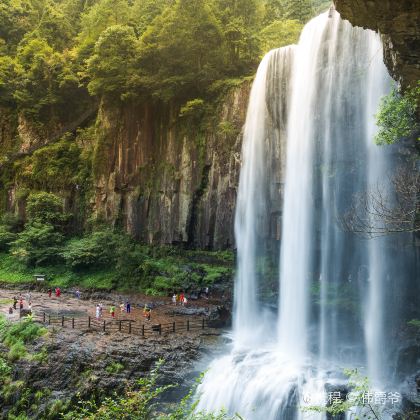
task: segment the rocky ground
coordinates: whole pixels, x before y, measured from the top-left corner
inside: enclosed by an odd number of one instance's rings
[[[176,383],[181,385],[171,396],[179,398],[192,383],[191,379],[200,373],[194,370],[194,365],[202,353],[208,352],[220,335],[221,329],[207,328],[203,330],[197,329],[175,333],[152,334],[144,338],[139,335],[114,330],[109,332],[95,331],[84,328],[61,327],[61,325],[47,325],[48,332],[29,347],[28,354],[46,354],[44,360],[36,360],[31,356],[20,359],[13,364],[13,381],[18,384],[10,395],[3,399],[3,415],[5,419],[8,410],[20,401],[25,394],[34,395],[37,390],[43,390],[44,395],[37,404],[29,403],[26,412],[31,418],[55,418],[53,406],[62,407],[67,402],[103,394],[110,394],[121,391],[138,378],[146,374],[158,359],[164,359],[162,370],[162,383]],[[31,291],[32,308],[35,314],[48,313],[55,315],[68,314],[79,317],[94,316],[97,302],[104,304],[104,318],[110,321],[110,315],[107,310],[111,304],[117,305],[116,320],[128,318],[139,325],[147,322],[143,316],[143,308],[145,303],[152,307],[152,323],[182,322],[188,319],[192,321],[204,318],[211,323],[222,324],[221,317],[228,310],[222,309],[215,301],[202,299],[183,307],[171,305],[171,298],[153,298],[140,295],[128,296],[109,294],[83,293],[81,299],[77,299],[70,293],[65,293],[60,297],[50,297],[44,292]],[[27,309],[28,290],[10,290],[0,289],[0,311],[16,323],[19,318],[19,310],[9,316],[8,311],[13,297],[22,294],[25,301],[23,307]],[[132,314],[121,313],[118,305],[129,299],[132,305]],[[7,348],[3,346],[0,351],[7,355]]]

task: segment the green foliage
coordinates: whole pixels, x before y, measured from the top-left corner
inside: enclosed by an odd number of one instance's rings
[[[78,36],[78,41],[81,48],[85,48],[94,45],[103,31],[105,31],[108,27],[116,25],[125,25],[129,23],[131,11],[128,0],[101,0],[93,2],[92,6],[84,11],[81,16],[81,30]]]
[[[7,357],[9,361],[14,362],[26,356],[27,352],[25,344],[33,342],[36,339],[46,333],[46,329],[35,323],[30,319],[25,319],[18,323],[8,323],[4,318],[0,318],[0,339],[9,349]]]
[[[12,362],[14,362],[26,356],[27,353],[26,348],[23,342],[21,341],[16,341],[15,343],[10,346],[10,349],[8,355],[8,360]]]
[[[200,97],[211,83],[220,78],[224,65],[222,48],[223,42],[222,29],[211,7],[203,0],[176,0],[174,4],[157,17],[143,34],[141,40],[139,61],[140,77],[136,82],[152,92],[153,96],[165,101],[175,97],[186,98]]]
[[[48,352],[46,347],[44,346],[40,351],[36,353],[31,356],[32,360],[34,360],[42,364],[46,364],[48,361]],[[39,399],[36,394],[34,398]]]
[[[229,416],[223,411],[216,413],[195,412],[198,401],[193,402],[193,389],[183,398],[176,409],[169,413],[163,414],[158,411],[158,399],[168,390],[174,387],[174,385],[159,385],[159,372],[164,360],[159,360],[148,376],[144,378],[139,379],[134,387],[127,390],[123,396],[108,397],[99,403],[93,400],[79,402],[79,406],[73,410],[63,415],[63,419],[68,420],[108,420],[116,418],[120,419],[141,420],[157,419],[164,420],[227,420],[240,419],[239,415]]]
[[[8,56],[0,56],[0,103],[5,106],[14,106],[14,85],[13,81],[16,76],[16,64],[12,57]]]
[[[291,20],[297,20],[302,23],[305,23],[312,17],[314,12],[313,7],[313,0],[283,0],[284,14],[284,18]]]
[[[118,362],[113,362],[107,366],[106,367],[105,369],[107,373],[112,374],[117,374],[121,372],[125,369],[124,365]]]
[[[260,34],[262,53],[266,53],[272,49],[279,48],[287,45],[296,44],[300,35],[303,25],[300,21],[296,20],[276,20],[262,30]]]
[[[11,243],[11,252],[17,259],[23,262],[28,266],[35,266],[44,265],[48,263],[54,264],[60,261],[60,253],[62,249],[62,245],[64,240],[64,236],[55,230],[54,226],[49,224],[34,221],[34,222],[27,224],[24,231],[18,234],[16,240]]]
[[[153,411],[156,406],[156,398],[172,386],[167,385],[162,387],[157,385],[158,371],[163,362],[159,361],[154,369],[152,369],[149,376],[138,380],[136,386],[137,390],[128,390],[124,396],[116,397],[115,398],[107,397],[99,404],[94,401],[80,402],[80,406],[75,410],[68,413],[63,416],[64,419],[72,420],[85,419],[106,420],[114,418],[123,419],[151,419]]]
[[[63,213],[63,202],[59,197],[51,193],[40,192],[38,193],[31,193],[28,198],[26,208],[27,218],[29,222],[35,222],[43,224],[49,224],[53,226],[59,226],[66,220],[66,216]]]
[[[60,190],[71,188],[76,184],[83,181],[80,177],[80,172],[84,169],[84,164],[81,158],[81,149],[71,136],[68,135],[63,137],[60,141],[39,149],[31,155],[15,164],[17,171],[17,179],[20,184],[24,184],[32,189],[43,190],[53,189]],[[45,197],[45,193],[41,193],[44,195],[44,201],[48,200],[52,206],[53,197]],[[37,200],[40,201],[41,197],[37,196]],[[56,201],[60,199],[57,196]],[[32,200],[36,199],[33,196]]]
[[[413,319],[409,321],[408,320],[407,325],[416,329],[419,331],[420,331],[420,320],[418,319]]]
[[[7,361],[1,357],[0,358],[0,384],[5,381],[3,380],[9,376],[11,372],[11,368]]]
[[[0,337],[5,345],[9,346],[9,347],[19,342],[26,344],[30,343],[45,334],[47,330],[43,327],[29,319],[24,319],[23,321],[16,323],[10,324],[6,323],[0,326]]]
[[[64,259],[69,266],[75,269],[79,269],[100,266],[109,266],[115,264],[118,256],[118,249],[123,245],[125,237],[110,230],[103,230],[94,232],[80,239],[73,239],[68,242],[64,250],[61,254]]]
[[[10,232],[4,225],[0,225],[0,251],[6,251],[9,249],[10,245],[16,238],[16,233]]]
[[[382,145],[394,143],[402,138],[410,135],[420,128],[417,119],[416,113],[419,105],[420,89],[420,80],[415,87],[410,88],[402,95],[395,86],[388,95],[382,98],[379,110],[376,116],[377,123],[379,130],[375,137],[375,143]]]
[[[137,41],[133,29],[127,26],[116,25],[108,28],[104,31],[95,45],[93,54],[87,62],[87,70],[90,80],[88,87],[89,91],[92,95],[115,94],[123,94],[127,90],[126,86],[128,78],[132,72],[133,63],[137,50]]]

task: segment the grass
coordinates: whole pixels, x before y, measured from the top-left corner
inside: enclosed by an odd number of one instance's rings
[[[0,299],[0,305],[6,305],[11,304],[13,303],[13,299],[7,298],[4,298]]]
[[[178,290],[195,290],[210,286],[215,283],[228,281],[233,277],[234,255],[232,251],[218,251],[214,252],[199,250],[185,250],[171,246],[153,247],[141,246],[140,251],[143,256],[139,261],[134,261],[134,268],[133,273],[121,273],[113,266],[75,271],[64,264],[51,265],[45,267],[29,268],[9,254],[0,253],[0,282],[21,285],[33,283],[35,274],[42,274],[46,276],[45,286],[50,287],[58,286],[62,288],[77,287],[88,289],[126,291],[135,291],[153,295],[166,295]]]
[[[116,272],[113,270],[107,269],[92,271],[88,271],[81,273],[75,273],[63,265],[32,268],[27,267],[21,263],[17,262],[14,257],[0,252],[0,282],[15,284],[26,284],[34,282],[34,275],[39,274],[46,274],[46,285],[50,286],[69,287],[75,285],[86,288],[109,289],[113,288]]]
[[[124,365],[118,362],[111,362],[105,369],[107,373],[112,374],[117,374],[121,372],[125,369]]]
[[[27,355],[26,344],[33,342],[47,332],[45,328],[33,322],[29,318],[17,323],[9,323],[4,317],[0,317],[0,339],[9,349],[7,359],[12,362],[21,359]]]

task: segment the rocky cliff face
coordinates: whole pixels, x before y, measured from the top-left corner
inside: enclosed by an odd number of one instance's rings
[[[232,90],[220,107],[214,121],[203,128],[202,121],[188,119],[184,121],[172,107],[163,108],[152,105],[128,105],[122,108],[104,102],[100,109],[97,122],[97,142],[95,150],[94,165],[95,178],[94,211],[98,217],[114,224],[119,224],[138,239],[147,243],[160,244],[182,243],[202,248],[221,249],[233,246],[233,220],[240,165],[241,130],[245,120],[250,83],[245,82],[239,87]]]
[[[337,10],[343,18],[348,20],[354,25],[375,30],[383,35],[384,47],[384,59],[392,77],[406,87],[420,79],[420,0],[334,0]]]

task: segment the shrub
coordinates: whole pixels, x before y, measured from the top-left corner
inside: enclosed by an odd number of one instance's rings
[[[15,233],[8,231],[6,227],[2,225],[0,225],[0,251],[7,251],[10,247],[11,243],[15,240],[16,240],[17,235]]]
[[[415,88],[410,88],[402,95],[395,87],[391,90],[390,94],[382,98],[379,110],[376,116],[377,123],[379,130],[375,137],[375,142],[380,145],[391,144],[404,137],[407,137],[420,128],[417,120],[416,122],[416,110],[419,105],[417,102],[420,95],[420,80]]]
[[[49,263],[55,263],[60,260],[60,253],[62,249],[62,244],[64,240],[64,236],[55,230],[53,225],[34,221],[26,226],[24,231],[18,234],[17,239],[11,243],[11,250],[13,255],[28,266],[37,266]]]
[[[68,265],[74,269],[78,269],[87,268],[95,266],[110,266],[115,264],[124,239],[123,235],[115,233],[109,229],[105,229],[105,230],[94,232],[80,239],[74,239],[68,242],[64,250],[61,254]]]
[[[125,369],[124,365],[118,362],[112,362],[105,368],[106,372],[110,374],[117,374],[121,372]]]
[[[46,192],[39,192],[37,193],[31,193],[28,198],[26,208],[27,216],[29,221],[35,221],[44,224],[49,224],[55,227],[60,226],[65,222],[67,217],[64,215],[62,199],[54,194]]]
[[[26,348],[23,342],[19,340],[19,341],[14,342],[10,348],[8,355],[8,359],[12,362],[16,361],[24,357],[27,353]]]

